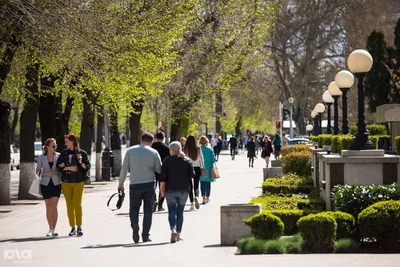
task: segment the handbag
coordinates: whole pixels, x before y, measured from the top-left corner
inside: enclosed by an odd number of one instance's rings
[[[211,179],[214,180],[221,178],[220,177],[218,168],[215,163],[213,167],[211,170]]]
[[[201,170],[201,177],[207,177],[209,176],[207,170],[206,171],[205,167],[203,154],[201,148],[200,146],[200,153],[201,161],[200,159],[201,168],[200,166]]]
[[[107,207],[108,207],[111,209],[109,210],[113,211],[117,210],[121,208],[124,201],[125,195],[125,193],[121,191],[118,191],[118,193],[114,193],[109,199],[107,203]],[[118,200],[116,204],[116,209],[114,209],[110,208],[109,205],[113,197],[115,196],[118,195]]]
[[[41,178],[37,176],[36,177],[32,182],[32,183],[28,192],[32,195],[39,197],[39,196],[41,197],[42,196],[40,184],[41,180]]]

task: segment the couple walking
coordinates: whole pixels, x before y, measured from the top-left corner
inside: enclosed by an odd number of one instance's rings
[[[46,216],[49,226],[49,232],[45,235],[49,237],[59,236],[55,229],[58,218],[58,202],[62,191],[65,197],[68,217],[71,228],[69,236],[83,236],[82,225],[82,201],[84,189],[84,183],[87,173],[90,169],[90,163],[88,159],[87,153],[79,148],[77,137],[73,134],[68,134],[64,139],[66,148],[60,153],[56,152],[57,144],[55,138],[50,138],[46,140],[43,149],[43,154],[39,156],[37,162],[36,173],[40,178],[40,188],[46,207]]]
[[[183,223],[184,208],[188,197],[193,194],[191,198],[192,205],[198,206],[198,181],[201,180],[201,189],[204,203],[208,202],[211,188],[211,168],[215,160],[212,149],[207,146],[208,142],[207,138],[203,136],[200,139],[200,148],[195,141],[194,136],[189,136],[183,149],[180,142],[173,142],[168,146],[170,155],[166,157],[162,164],[160,155],[153,147],[153,134],[146,133],[142,136],[140,145],[133,146],[127,150],[123,163],[118,188],[119,191],[124,191],[124,184],[128,169],[130,170],[130,215],[131,227],[133,232],[132,237],[134,242],[138,243],[140,238],[139,233],[139,211],[143,200],[144,205],[143,209],[144,213],[142,235],[142,242],[150,242],[150,231],[152,223],[153,209],[155,194],[155,176],[159,176],[160,196],[159,200],[165,197],[167,201],[169,215],[168,219],[171,231],[171,242],[182,241],[181,234]],[[200,178],[200,177],[203,165],[209,176]],[[161,132],[157,135],[157,141],[160,142]],[[195,165],[200,157],[200,166]],[[196,187],[196,177],[198,177],[197,182]],[[186,156],[183,151],[187,152]],[[193,178],[195,183],[192,182]]]

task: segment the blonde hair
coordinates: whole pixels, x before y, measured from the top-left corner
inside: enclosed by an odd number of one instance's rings
[[[185,154],[182,151],[182,146],[180,142],[176,141],[172,142],[169,146],[169,149],[173,151],[175,155],[176,154],[179,157],[185,158]]]
[[[48,138],[45,142],[44,146],[43,147],[43,154],[46,154],[48,151],[47,147],[52,143],[50,142],[55,142],[57,141],[53,138]]]
[[[201,145],[208,145],[209,141],[207,137],[203,135],[203,136],[200,137],[199,142]]]

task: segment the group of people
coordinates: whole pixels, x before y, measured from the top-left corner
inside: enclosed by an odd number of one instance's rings
[[[191,210],[200,209],[199,196],[199,182],[203,204],[210,202],[211,184],[214,180],[211,177],[211,170],[216,161],[213,149],[208,146],[209,142],[207,137],[201,136],[198,142],[193,135],[179,141],[175,141],[167,146],[164,142],[164,132],[158,132],[154,143],[152,133],[143,133],[140,144],[129,148],[125,154],[120,175],[118,190],[124,192],[124,183],[129,169],[130,173],[130,218],[133,242],[138,243],[140,238],[139,211],[142,204],[144,213],[141,236],[143,242],[150,242],[150,232],[153,213],[158,206],[158,211],[164,211],[163,204],[165,197],[168,208],[168,219],[171,232],[171,244],[182,240],[181,234],[183,224],[185,203],[189,197],[191,204]],[[157,199],[155,189],[158,184],[159,194]]]
[[[49,237],[58,236],[57,230],[55,230],[58,218],[58,202],[62,191],[66,201],[68,219],[71,227],[69,236],[83,236],[82,223],[82,201],[84,190],[84,181],[87,179],[90,168],[90,162],[88,158],[87,153],[79,148],[77,137],[73,134],[67,134],[64,138],[66,148],[60,153],[56,152],[57,144],[55,138],[50,138],[46,140],[43,149],[43,154],[38,157],[36,170],[36,174],[41,177],[40,184],[40,188],[46,207],[46,216],[49,226],[49,232],[45,235]]]

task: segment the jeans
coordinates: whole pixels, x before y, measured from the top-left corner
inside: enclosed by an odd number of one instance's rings
[[[154,181],[149,183],[137,184],[130,184],[130,214],[131,226],[134,231],[139,230],[139,211],[143,200],[144,203],[144,209],[143,207],[144,215],[143,222],[142,239],[148,239],[150,230],[151,228],[153,211],[152,213],[152,207],[154,203],[155,194],[154,185]]]
[[[202,197],[209,197],[211,192],[211,182],[209,182],[201,181],[201,191]]]
[[[189,195],[190,202],[193,203],[194,201],[194,197],[198,197],[199,195],[199,183],[201,174],[201,170],[200,167],[194,167],[195,175],[194,179],[193,180],[190,184]]]
[[[180,191],[167,190],[166,193],[166,197],[168,208],[169,217],[168,215],[169,222],[171,229],[175,228],[178,233],[181,233],[183,224],[183,217],[185,205],[188,197],[188,190]]]

